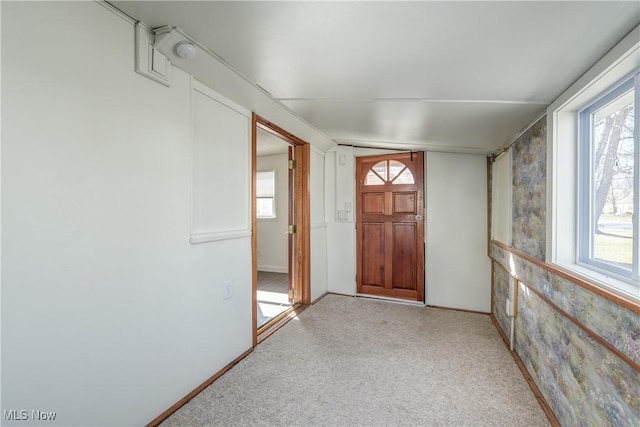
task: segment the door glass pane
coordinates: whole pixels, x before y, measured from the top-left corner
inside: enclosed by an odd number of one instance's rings
[[[377,175],[372,171],[369,171],[365,179],[365,185],[383,185],[384,181]]]
[[[394,160],[390,160],[389,163],[389,181],[393,181],[395,177],[399,175],[405,167],[406,166],[402,163],[398,161]]]
[[[592,258],[629,271],[632,269],[633,246],[634,180],[634,107],[634,91],[630,90],[591,114],[591,139],[592,161],[591,187],[592,237]]]
[[[387,165],[387,161],[381,161],[373,166],[372,169],[384,180],[382,181],[386,181],[388,180],[388,176],[387,171],[388,170]]]
[[[405,169],[393,182],[393,184],[414,184],[414,178],[410,170],[409,169]]]

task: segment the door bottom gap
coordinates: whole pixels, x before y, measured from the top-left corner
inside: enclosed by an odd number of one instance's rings
[[[422,302],[389,297],[380,296],[372,295],[368,294],[356,293],[355,297],[362,298],[373,299],[385,301],[393,303],[403,304],[406,305],[422,307],[426,307],[426,304]]]

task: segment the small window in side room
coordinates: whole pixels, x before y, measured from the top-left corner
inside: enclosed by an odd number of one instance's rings
[[[258,171],[256,180],[257,218],[260,219],[271,219],[276,218],[275,187],[276,187],[275,180],[275,170],[265,170],[263,171]]]
[[[639,279],[640,257],[639,245],[640,225],[637,214],[640,178],[639,170],[638,115],[637,107],[639,74],[635,74],[621,83],[610,87],[578,112],[578,139],[579,143],[578,162],[578,262],[584,266],[637,284]]]

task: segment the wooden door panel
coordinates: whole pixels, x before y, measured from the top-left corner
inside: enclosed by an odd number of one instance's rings
[[[358,158],[356,162],[356,192],[357,266],[357,288],[359,293],[422,301],[424,300],[424,232],[423,153],[404,153],[389,155]]]
[[[385,195],[384,191],[379,193],[366,193],[362,195],[362,214],[384,214],[384,205]]]
[[[362,275],[363,284],[370,286],[375,286],[384,287],[385,283],[384,270],[385,238],[385,223],[368,223],[363,225],[362,238],[363,249],[362,256],[365,268],[363,268]]]
[[[393,265],[392,284],[392,288],[406,289],[416,291],[417,282],[416,278],[417,252],[416,248],[417,234],[416,224],[406,223],[396,223],[392,225],[393,234],[392,236],[393,244],[392,261]]]
[[[407,214],[405,213],[415,214],[417,213],[416,192],[393,192],[393,213],[395,214],[402,213]]]

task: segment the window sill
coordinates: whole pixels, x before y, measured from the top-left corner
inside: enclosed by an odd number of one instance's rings
[[[591,269],[578,264],[556,264],[556,267],[569,273],[604,290],[635,302],[640,302],[640,289],[638,286],[611,276]]]

